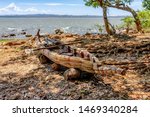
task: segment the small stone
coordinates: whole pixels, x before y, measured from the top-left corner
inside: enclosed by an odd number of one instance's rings
[[[28,37],[32,37],[32,35],[31,34],[27,34],[24,36]]]
[[[9,34],[9,36],[16,36],[16,34]]]
[[[25,30],[24,32],[21,32],[21,35],[25,35],[26,34]]]
[[[4,34],[0,37],[4,37],[5,38],[10,36],[8,34]]]
[[[64,33],[64,31],[60,29],[56,29],[55,32],[55,34],[60,34],[60,35]]]
[[[54,62],[51,66],[52,69],[56,71],[60,69],[60,65],[59,65],[55,63]]]
[[[36,89],[34,87],[30,87],[27,89],[31,92],[32,92]]]
[[[76,69],[72,68],[68,69],[68,70],[64,72],[64,78],[67,80],[75,79],[80,77],[80,71]]]

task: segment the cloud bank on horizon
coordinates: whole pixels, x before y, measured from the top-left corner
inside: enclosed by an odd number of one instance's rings
[[[66,0],[61,0],[62,2],[44,2],[47,0],[43,0],[43,1],[42,3],[37,0],[38,1],[33,3],[29,2],[18,2],[15,0],[13,1],[15,2],[8,2],[5,7],[4,3],[4,1],[2,5],[0,0],[0,15],[17,15],[34,14],[50,14],[67,15],[102,15],[102,10],[100,9],[93,9],[95,8],[85,6],[83,0],[78,0],[75,2],[74,3],[70,2],[63,2],[64,1],[68,1]],[[108,15],[116,16],[123,15],[129,15],[129,13],[120,10],[114,9],[109,9],[109,11]],[[142,2],[141,0],[137,0],[131,4],[131,7],[135,9],[136,10],[141,10],[142,8]],[[50,0],[53,1],[55,0]],[[10,0],[12,1],[14,0]]]

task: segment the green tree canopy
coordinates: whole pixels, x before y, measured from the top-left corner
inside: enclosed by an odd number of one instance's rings
[[[150,28],[150,10],[144,10],[139,12],[138,11],[138,15],[142,23],[143,28]]]
[[[96,0],[84,0],[86,6],[91,6],[95,8],[98,8],[99,6],[98,1]]]
[[[99,4],[100,2],[102,6],[103,3],[103,5],[107,5],[106,6],[111,4],[112,5],[122,5],[131,4],[131,2],[135,1],[133,0],[84,0],[86,5],[88,6],[92,6],[96,8],[101,5]]]
[[[148,10],[150,10],[150,0],[143,0],[143,7],[147,9]]]
[[[95,7],[96,8],[100,6],[101,7],[104,9],[105,8],[107,9],[108,7],[113,8],[114,8],[130,12],[132,14],[135,21],[136,27],[139,32],[142,32],[142,27],[140,19],[139,20],[138,15],[135,10],[130,7],[129,8],[129,4],[131,4],[131,2],[135,1],[133,0],[84,0],[86,5],[89,6]]]

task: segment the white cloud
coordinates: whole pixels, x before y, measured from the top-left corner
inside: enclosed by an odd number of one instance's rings
[[[13,3],[9,4],[9,5],[5,7],[0,9],[0,12],[4,12],[15,11],[21,11],[21,9],[14,4],[16,3]]]
[[[9,5],[3,8],[0,8],[0,14],[37,14],[35,13],[40,14],[46,14],[50,11],[48,10],[40,10],[36,8],[32,7],[30,8],[22,9],[19,7],[14,3],[10,3]]]
[[[5,9],[13,11],[20,11],[21,9],[14,4],[16,3],[12,3],[8,5]]]
[[[33,8],[28,8],[23,11],[27,12],[38,12],[38,10],[37,9],[32,7]]]

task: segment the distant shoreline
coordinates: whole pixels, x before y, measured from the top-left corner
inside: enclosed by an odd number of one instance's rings
[[[59,15],[45,14],[34,14],[32,15],[0,15],[0,18],[4,18],[2,17],[6,18],[10,18],[15,17],[15,18],[28,17],[26,18],[31,17],[45,17],[43,18],[48,17],[60,17],[64,18],[62,17],[73,18],[79,18],[77,17],[82,18],[82,17],[85,18],[102,18],[103,16],[87,15]],[[107,16],[110,18],[122,18],[127,16]]]

